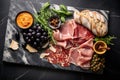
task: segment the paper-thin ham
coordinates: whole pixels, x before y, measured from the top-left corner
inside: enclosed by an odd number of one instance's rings
[[[56,40],[60,40],[73,39],[74,35],[74,31],[77,27],[77,25],[74,20],[69,20],[71,21],[67,21],[64,25],[61,26],[60,30],[58,30],[54,31],[54,34],[53,35]]]
[[[90,61],[92,57],[93,53],[92,47],[93,45],[93,39],[92,38],[90,39],[84,43],[82,44],[78,47],[74,47],[70,49],[69,54],[69,62],[74,64],[78,66],[80,66],[84,68],[89,68],[90,66],[90,64],[88,64]],[[87,66],[86,64],[87,62]]]
[[[72,19],[68,21],[63,24],[60,29],[53,32],[53,37],[54,37],[56,41],[56,45],[50,45],[52,46],[52,50],[51,47],[49,48],[45,51],[47,54],[49,53],[49,55],[45,56],[45,57],[50,63],[55,64],[60,64],[62,66],[70,66],[70,63],[74,64],[74,65],[82,67],[80,68],[88,69],[90,66],[90,61],[92,57],[93,53],[93,49],[92,48],[93,44],[93,40],[94,36],[90,31],[81,25],[76,23],[73,19]]]
[[[89,31],[87,30],[89,29],[87,29],[81,25],[76,23],[75,20],[73,20],[73,19],[68,21],[63,25],[62,26],[60,29],[61,30],[58,30],[54,31],[53,35],[56,41],[57,41],[57,45],[63,46],[64,48],[67,47],[68,43],[76,43],[77,42],[77,44],[81,42],[83,42],[91,38],[93,38],[93,36],[91,32]],[[78,41],[76,41],[77,39]]]

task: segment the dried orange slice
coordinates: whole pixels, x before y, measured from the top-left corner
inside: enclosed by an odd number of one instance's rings
[[[98,54],[104,54],[107,50],[108,49],[107,45],[104,41],[100,40],[100,41],[95,42],[93,46],[93,50]]]

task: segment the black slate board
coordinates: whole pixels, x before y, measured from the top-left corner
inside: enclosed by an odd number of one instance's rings
[[[88,70],[84,70],[81,68],[74,65],[72,65],[69,67],[60,67],[62,66],[52,64],[48,62],[44,59],[42,59],[40,58],[40,54],[38,53],[32,54],[28,52],[28,51],[24,49],[22,45],[25,43],[25,42],[21,33],[20,32],[19,28],[16,26],[15,22],[15,18],[17,14],[18,13],[22,11],[26,11],[26,10],[32,13],[35,13],[33,12],[38,11],[43,4],[38,0],[33,1],[35,0],[28,1],[30,0],[23,1],[21,0],[11,0],[11,3],[9,11],[8,19],[7,23],[7,27],[5,39],[4,51],[3,56],[3,61],[8,62],[22,64],[28,65],[32,65],[44,67],[52,68],[69,70],[82,72],[93,73],[92,71]],[[16,40],[19,44],[19,49],[16,51],[11,50],[9,47],[10,43],[12,39]],[[107,16],[108,11],[100,10],[95,9],[97,10],[95,11],[98,11],[104,14],[105,14],[105,15],[108,20],[108,14]],[[75,8],[73,7],[68,6],[67,8],[70,10],[74,10]],[[57,7],[59,6],[54,4],[53,6]],[[83,10],[80,8],[76,8],[76,9]],[[102,73],[101,71],[100,73]]]

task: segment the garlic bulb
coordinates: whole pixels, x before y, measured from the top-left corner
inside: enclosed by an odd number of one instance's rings
[[[91,31],[92,31],[94,35],[98,36],[102,36],[101,37],[106,35],[108,31],[108,23],[106,19],[103,15],[96,11],[84,10],[80,12],[76,10],[74,13],[74,18],[77,23],[81,24],[87,28]]]

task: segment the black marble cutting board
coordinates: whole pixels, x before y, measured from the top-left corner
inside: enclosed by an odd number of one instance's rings
[[[38,53],[30,53],[26,50],[23,48],[23,44],[25,44],[25,42],[23,38],[23,36],[20,32],[19,28],[16,26],[15,22],[15,18],[17,14],[18,13],[22,11],[28,11],[34,14],[37,10],[38,11],[43,4],[43,3],[40,2],[40,0],[11,0],[11,2],[9,12],[7,24],[7,26],[5,40],[4,50],[3,57],[3,61],[8,62],[22,64],[35,66],[46,67],[56,69],[60,69],[69,70],[83,72],[92,73],[92,71],[88,70],[83,70],[83,69],[72,64],[70,65],[72,66],[66,67],[61,67],[61,66],[49,63],[47,60],[43,59],[40,58],[40,54]],[[9,47],[12,39],[17,41],[19,44],[19,49],[15,51],[10,49]],[[100,10],[96,10],[104,14],[104,15],[108,20],[108,15],[105,13],[108,13],[108,11]],[[67,9],[73,11],[76,9],[73,7],[68,6]],[[53,7],[58,8],[58,5],[53,4],[52,6],[55,6]],[[83,9],[77,8],[75,8],[81,10]]]

